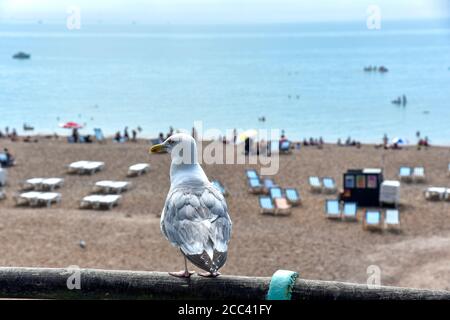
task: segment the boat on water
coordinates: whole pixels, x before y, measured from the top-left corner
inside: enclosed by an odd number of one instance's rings
[[[23,60],[26,59],[30,59],[31,57],[31,55],[24,52],[19,52],[13,55],[13,59],[19,59]]]

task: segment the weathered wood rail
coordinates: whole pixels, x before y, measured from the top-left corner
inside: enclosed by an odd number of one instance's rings
[[[195,275],[188,279],[179,279],[160,272],[121,271],[86,269],[78,269],[80,288],[69,289],[67,284],[70,277],[72,285],[76,284],[74,270],[68,269],[42,268],[26,268],[0,267],[0,298],[66,299],[169,299],[173,300],[184,299],[214,299],[225,300],[230,299],[239,300],[250,299],[254,300],[265,299],[270,283],[271,277],[253,277],[231,276],[224,275],[216,278],[203,278]],[[372,300],[376,299],[391,300],[432,299],[450,299],[450,291],[429,290],[381,286],[377,288],[370,288],[366,285],[328,281],[306,280],[298,278],[292,288],[292,300]]]

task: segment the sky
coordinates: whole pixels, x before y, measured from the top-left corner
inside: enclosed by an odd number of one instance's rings
[[[413,19],[444,18],[450,17],[450,0],[312,0],[308,1],[296,0],[0,0],[0,22],[17,21],[33,21],[56,22],[65,20],[68,14],[68,8],[75,6],[79,8],[83,22],[128,23],[132,21],[145,24],[216,24],[239,23],[290,23],[324,21],[355,21],[367,18],[367,9],[371,4],[379,7],[383,19],[390,20]]]

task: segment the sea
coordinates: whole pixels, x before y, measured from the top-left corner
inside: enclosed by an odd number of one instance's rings
[[[286,136],[293,140],[322,137],[327,143],[350,137],[361,142],[380,143],[385,133],[390,138],[399,137],[416,144],[416,133],[428,138],[432,144],[450,145],[450,22],[446,20],[404,20],[382,22],[379,29],[368,29],[366,21],[251,25],[143,25],[134,23],[117,25],[98,24],[82,24],[80,30],[71,30],[63,23],[0,23],[0,130],[16,128],[19,134],[70,133],[59,127],[61,123],[72,121],[85,125],[81,133],[93,133],[93,128],[101,128],[106,136],[119,130],[141,128],[139,136],[151,138],[172,128],[188,130],[200,122],[204,131],[212,129],[224,133],[228,130],[267,129],[284,130]],[[32,55],[30,60],[18,60],[11,57],[20,50]],[[385,66],[389,72],[363,71],[367,66]],[[406,105],[396,105],[391,102],[404,94],[407,98]],[[33,127],[34,131],[23,132],[24,123]]]

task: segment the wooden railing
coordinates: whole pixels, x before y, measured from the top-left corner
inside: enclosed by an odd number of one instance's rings
[[[194,275],[189,279],[180,279],[161,272],[120,271],[112,270],[80,269],[30,268],[2,267],[0,271],[0,298],[64,299],[206,299],[215,299],[224,300],[229,299],[242,300],[246,299],[261,300],[266,299],[271,277],[250,277],[222,275],[216,278],[205,278]],[[297,278],[292,286],[291,295],[292,300],[362,300],[385,299],[395,300],[416,299],[450,299],[450,291],[430,290],[382,286],[370,288],[366,285],[338,282],[311,280]]]

